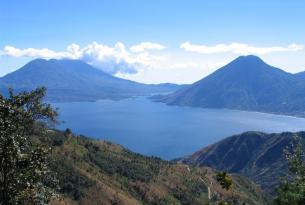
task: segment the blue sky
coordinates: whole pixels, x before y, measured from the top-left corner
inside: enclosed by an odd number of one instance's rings
[[[149,1],[139,0],[64,0],[54,0],[50,1],[32,0],[23,1],[13,0],[0,0],[0,76],[20,67],[30,60],[38,57],[49,58],[74,58],[84,60],[105,71],[121,77],[143,82],[154,83],[165,82],[188,83],[195,81],[207,75],[239,55],[250,54],[258,55],[271,64],[291,72],[305,71],[305,52],[303,47],[305,43],[305,1],[299,0],[283,1],[273,0],[265,1],[261,0],[251,1],[232,0],[228,1],[160,0]],[[67,51],[67,47],[71,44],[75,52]]]

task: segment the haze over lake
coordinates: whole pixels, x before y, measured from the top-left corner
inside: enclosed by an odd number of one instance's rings
[[[162,103],[154,103],[144,97],[133,98],[118,101],[106,100],[101,100],[93,102],[54,103],[53,105],[59,109],[59,119],[65,122],[58,126],[59,129],[71,128],[74,133],[81,134],[121,144],[133,151],[148,155],[158,156],[165,159],[171,159],[183,156],[194,152],[201,148],[233,134],[237,134],[246,131],[258,131],[271,132],[294,131],[304,130],[305,126],[305,119],[287,116],[267,114],[263,113],[241,111],[221,109],[207,109],[187,107],[169,106]]]

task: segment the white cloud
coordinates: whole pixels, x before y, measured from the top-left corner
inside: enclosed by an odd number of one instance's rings
[[[67,57],[68,53],[62,52],[57,52],[50,50],[46,48],[40,49],[31,48],[23,49],[16,48],[12,46],[5,46],[3,52],[2,50],[2,55],[10,56],[15,57],[32,57],[51,58],[62,58]]]
[[[142,66],[146,66],[144,62],[138,61],[135,56],[131,56],[131,55],[125,48],[124,44],[120,42],[116,43],[113,48],[105,45],[94,42],[86,47],[82,48],[76,45],[70,45],[68,50],[73,51],[76,56],[76,58],[82,60],[99,68],[111,74],[115,74],[119,72],[125,73],[137,73],[137,67]]]
[[[82,60],[102,70],[111,74],[122,73],[131,73],[129,74],[137,73],[141,69],[154,65],[158,60],[162,60],[162,58],[157,56],[152,55],[144,50],[151,49],[157,49],[159,50],[165,48],[159,44],[154,44],[146,42],[130,47],[135,53],[128,51],[123,43],[118,42],[112,47],[94,42],[84,47],[80,47],[78,44],[73,44],[69,45],[65,51],[58,52],[45,48],[41,49],[31,48],[21,49],[11,46],[5,46],[3,50],[1,55],[9,56],[14,57],[21,57],[44,58],[49,59],[53,58],[58,59],[65,58]]]
[[[145,46],[141,43],[127,48],[122,42],[118,42],[113,45],[107,45],[94,42],[84,46],[76,44],[71,44],[65,49],[57,51],[46,48],[39,49],[37,48],[27,48],[23,49],[11,46],[6,46],[0,50],[0,61],[4,60],[8,62],[15,62],[15,59],[6,58],[4,56],[36,58],[42,58],[49,59],[54,58],[59,59],[63,58],[78,59],[88,63],[104,71],[117,76],[141,82],[152,83],[168,82],[183,83],[191,83],[209,74],[232,60],[239,55],[248,54],[271,54],[263,58],[271,64],[284,69],[289,72],[294,71],[294,72],[303,70],[304,60],[304,51],[295,53],[294,52],[286,53],[283,51],[297,51],[304,50],[303,46],[294,44],[284,47],[279,46],[267,47],[258,47],[240,43],[222,44],[212,46],[198,45],[194,45],[188,42],[181,44],[181,48],[191,52],[187,54],[181,50],[169,52],[155,50],[153,51],[148,49],[154,47]],[[207,54],[213,53],[216,55],[195,55],[193,52]],[[134,49],[141,44],[143,49],[138,49]],[[23,64],[27,59],[19,59]],[[298,69],[300,70],[292,70],[292,68]],[[7,73],[7,71],[1,73]]]
[[[256,54],[260,55],[269,54],[274,52],[295,51],[299,51],[304,49],[303,45],[292,44],[286,47],[277,46],[267,47],[259,47],[251,46],[247,44],[239,43],[223,44],[219,44],[212,46],[202,45],[198,45],[192,44],[188,42],[183,42],[180,47],[186,51],[199,53],[203,54],[207,54],[222,53],[228,52],[236,54]]]
[[[131,46],[130,49],[131,51],[136,53],[137,52],[143,52],[147,50],[161,50],[165,49],[165,46],[162,45],[157,43],[147,42],[143,42],[137,45]]]

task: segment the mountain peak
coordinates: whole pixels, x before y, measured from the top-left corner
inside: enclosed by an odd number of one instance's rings
[[[32,60],[27,63],[26,64],[26,65],[31,64],[37,64],[38,62],[38,64],[47,62],[47,60],[42,58],[37,58],[33,60]]]
[[[267,64],[257,56],[250,55],[248,56],[240,56],[228,64],[217,70],[213,73],[189,86],[185,89],[178,91],[163,98],[161,101],[169,104],[210,108],[224,108],[244,110],[261,111],[266,112],[291,113],[300,108],[305,109],[305,107],[301,102],[291,100],[295,94],[296,90],[304,90],[304,83],[295,83],[299,81],[291,74],[280,69]],[[301,98],[305,98],[304,94],[297,94]]]
[[[262,59],[257,56],[253,55],[248,55],[244,56],[240,56],[231,62],[231,63],[238,64],[236,63],[240,64],[244,64],[251,65],[256,64],[254,65],[262,64],[266,64]]]
[[[48,63],[46,64],[55,63],[77,63],[86,64],[86,63],[80,60],[66,58],[60,59],[53,59],[55,58],[49,59],[38,58],[36,59],[35,59],[27,63],[28,64],[41,64]]]
[[[0,78],[0,92],[5,93],[8,87],[14,88],[17,92],[22,91],[31,90],[40,86],[45,86],[48,90],[48,94],[47,99],[54,101],[88,101],[100,99],[120,99],[133,96],[162,92],[170,92],[178,89],[179,86],[163,85],[148,85],[127,80],[115,77],[80,60],[70,59],[50,59],[48,60],[39,58],[31,61],[19,69],[5,76]]]
[[[259,57],[255,55],[241,55],[243,56],[239,56],[238,58],[245,59],[261,60],[261,61],[263,60]]]
[[[262,73],[268,73],[272,72],[281,73],[286,73],[286,72],[270,65],[265,62],[260,58],[258,56],[252,55],[249,55],[245,56],[240,56],[235,59],[221,69],[217,70],[216,72],[225,70],[227,72],[233,72],[230,74],[233,74],[237,76],[248,75],[256,75],[256,77],[258,77],[262,75]]]

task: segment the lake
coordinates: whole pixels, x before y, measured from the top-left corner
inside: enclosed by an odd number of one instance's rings
[[[168,106],[164,104],[152,102],[144,97],[128,99],[118,101],[104,100],[93,102],[53,103],[53,105],[59,109],[59,120],[65,121],[57,127],[60,129],[71,128],[74,133],[105,140],[120,144],[133,151],[147,155],[152,155],[160,157],[164,159],[171,159],[190,154],[199,149],[226,137],[246,131],[280,132],[285,131],[297,131],[305,129],[305,119],[301,118],[279,115],[223,109],[209,109],[186,107],[172,106]]]

